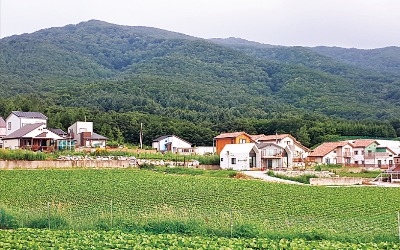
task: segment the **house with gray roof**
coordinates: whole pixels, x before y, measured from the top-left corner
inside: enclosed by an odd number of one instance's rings
[[[46,116],[39,112],[28,112],[16,111],[12,111],[5,121],[6,123],[6,135],[9,135],[23,127],[28,124],[43,124],[47,125],[47,120],[48,118]]]
[[[183,139],[182,139],[175,135],[165,135],[157,138],[153,140],[152,144],[152,148],[156,149],[156,150],[161,152],[165,152],[182,153],[180,152],[187,153],[192,153],[194,152],[191,143],[188,142]]]

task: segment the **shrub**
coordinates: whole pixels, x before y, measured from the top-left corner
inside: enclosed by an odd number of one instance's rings
[[[45,229],[45,228],[52,229],[62,229],[67,227],[68,225],[67,221],[62,216],[58,215],[50,215],[52,216],[47,216],[35,218],[31,220],[26,223],[26,226],[30,228]]]
[[[14,229],[18,227],[17,222],[15,218],[9,211],[4,208],[0,208],[0,229]]]
[[[233,228],[232,237],[239,238],[255,238],[259,236],[259,232],[256,226],[249,224],[242,224]]]

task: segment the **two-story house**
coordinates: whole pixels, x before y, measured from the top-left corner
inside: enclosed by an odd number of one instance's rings
[[[350,142],[344,141],[339,142],[327,142],[323,143],[314,149],[308,156],[308,161],[316,163],[335,164],[339,164],[348,165],[354,163],[353,150],[353,146]]]
[[[250,143],[254,142],[251,135],[248,134],[244,132],[233,132],[231,133],[223,133],[215,137],[214,136],[216,150],[216,154],[220,154],[225,145],[230,144],[237,144]]]
[[[46,116],[39,112],[28,112],[16,111],[12,111],[8,117],[6,119],[6,135],[8,135],[18,130],[28,124],[43,124],[47,125],[47,118]]]
[[[67,133],[69,138],[75,140],[76,142],[75,146],[90,147],[97,147],[104,148],[106,145],[107,138],[94,132],[93,129],[93,122],[85,122],[80,121],[76,122],[68,128],[68,132]]]
[[[231,169],[240,171],[243,170],[250,170],[254,168],[261,168],[261,156],[260,151],[257,147],[255,143],[241,143],[239,144],[226,144],[220,153],[220,165],[221,169]]]
[[[260,152],[261,158],[261,168],[266,170],[267,169],[285,169],[293,167],[293,153],[287,144],[284,148],[280,145],[275,143],[258,143],[257,146]]]
[[[289,155],[291,156],[294,166],[303,166],[305,165],[305,161],[310,151],[310,149],[309,149],[303,145],[295,138],[292,135],[288,134],[277,134],[273,135],[265,135],[261,137],[256,140],[260,143],[273,143],[280,146],[281,147],[287,149]]]

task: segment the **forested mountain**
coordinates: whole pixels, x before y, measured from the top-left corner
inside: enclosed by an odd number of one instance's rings
[[[211,145],[213,136],[221,132],[237,130],[244,130],[249,133],[269,133],[282,132],[291,133],[310,146],[341,135],[377,136],[394,137],[400,124],[396,117],[400,110],[400,84],[395,70],[396,64],[389,70],[376,59],[375,63],[362,62],[361,57],[351,62],[339,57],[327,48],[284,47],[261,44],[240,39],[202,39],[154,28],[121,26],[94,20],[75,25],[41,30],[35,33],[9,37],[0,40],[0,116],[7,116],[11,110],[30,110],[41,111],[47,114],[51,125],[66,128],[70,122],[86,117],[94,121],[97,130],[115,141],[137,142],[139,123],[146,123],[147,134],[146,143],[163,134],[176,134],[198,145]]]

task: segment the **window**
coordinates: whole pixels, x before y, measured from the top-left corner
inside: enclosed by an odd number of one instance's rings
[[[8,122],[8,130],[11,130],[11,122]]]
[[[220,161],[223,162],[223,158],[220,158]]]
[[[355,155],[358,155],[358,151],[356,150],[354,151]]]
[[[246,143],[246,139],[240,139],[239,142],[241,144]]]
[[[236,158],[231,158],[231,164],[236,164]]]
[[[330,164],[330,158],[326,158],[325,162],[326,160],[326,164]]]

